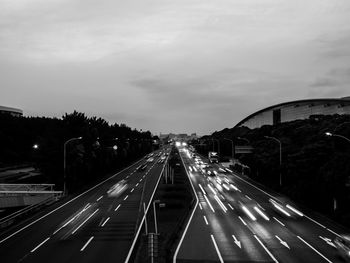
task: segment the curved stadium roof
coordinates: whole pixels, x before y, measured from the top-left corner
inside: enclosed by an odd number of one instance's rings
[[[350,106],[350,96],[346,97],[340,98],[332,98],[312,99],[307,99],[285,102],[273,105],[262,109],[249,115],[234,126],[234,127],[238,127],[243,125],[244,123],[258,115],[264,112],[288,106],[303,104],[308,103],[306,104],[321,103],[329,103]]]

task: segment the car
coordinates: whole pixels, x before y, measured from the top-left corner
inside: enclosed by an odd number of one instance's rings
[[[334,240],[334,244],[340,255],[348,262],[350,262],[350,235],[343,235],[336,237]]]
[[[117,197],[121,195],[127,188],[127,185],[126,180],[122,179],[124,180],[119,181],[118,183],[114,185],[107,191],[108,197]]]
[[[296,208],[295,209],[295,205],[292,206],[291,203],[286,200],[283,200],[284,199],[283,197],[278,199],[271,198],[270,197],[269,202],[274,210],[281,215],[286,216],[290,218],[297,218],[305,216],[303,214],[303,213]],[[283,201],[281,201],[282,198]]]
[[[154,158],[150,157],[152,158],[148,158],[147,161],[148,162],[150,163],[154,161]]]
[[[139,166],[137,170],[145,170],[147,168],[147,164],[142,164],[144,165]]]

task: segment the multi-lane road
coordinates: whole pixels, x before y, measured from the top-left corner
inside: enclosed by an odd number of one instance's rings
[[[143,159],[77,196],[68,198],[64,201],[59,202],[37,215],[0,235],[0,248],[1,262],[107,262],[125,262],[134,247],[136,235],[140,232],[140,224],[144,215],[143,202],[148,208],[162,173],[165,163],[159,163],[159,151],[154,153],[154,160],[148,161]],[[146,162],[148,167],[139,169]]]
[[[208,176],[207,172],[202,172],[185,150],[180,152],[198,201],[185,230],[174,256],[174,262],[212,262],[316,262],[343,262],[334,246],[333,239],[342,233],[342,229],[321,218],[316,219],[290,203],[288,208],[277,203],[275,204],[269,200],[276,197],[250,182],[236,175],[230,171],[219,165],[213,165],[217,175],[213,176]]]

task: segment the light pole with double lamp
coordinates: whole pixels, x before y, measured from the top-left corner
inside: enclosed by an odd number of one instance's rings
[[[279,181],[279,185],[282,186],[282,174],[281,170],[282,164],[282,144],[280,140],[275,137],[268,136],[264,136],[264,138],[271,139],[277,142],[278,144],[279,142],[279,161],[280,167],[279,171],[280,169]]]
[[[63,176],[63,194],[65,197],[66,193],[66,148],[67,144],[73,141],[77,140],[81,140],[83,138],[81,137],[75,137],[77,138],[72,138],[68,140],[64,143],[63,162],[63,169],[64,167]]]

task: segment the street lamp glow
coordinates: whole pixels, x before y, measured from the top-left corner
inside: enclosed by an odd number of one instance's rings
[[[34,144],[33,147],[33,149],[38,149],[39,147],[39,145],[38,144]]]
[[[325,135],[328,136],[332,136],[333,134],[329,132],[326,132]]]
[[[117,150],[118,149],[117,145],[114,145],[113,148],[113,150]]]

